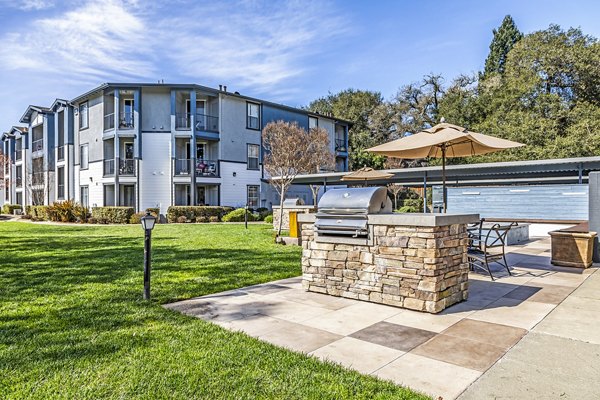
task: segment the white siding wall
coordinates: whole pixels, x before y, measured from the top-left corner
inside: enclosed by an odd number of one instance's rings
[[[171,204],[171,190],[172,186],[171,179],[172,174],[171,167],[171,135],[163,133],[144,132],[143,145],[143,158],[140,162],[140,210],[152,207],[161,207],[161,213],[166,214],[168,208]]]
[[[260,171],[246,170],[246,164],[236,163],[221,162],[221,175],[223,178],[223,182],[221,188],[221,205],[228,206],[240,207],[245,205],[247,197],[247,185],[261,185],[261,175]],[[233,172],[237,173],[235,177],[233,177]]]
[[[78,183],[75,190],[75,198],[80,202],[80,187],[87,185],[89,188],[89,207],[100,206],[104,206],[103,185],[103,181],[102,177],[103,173],[103,162],[91,162],[87,170],[80,170],[79,166],[74,167],[76,176],[79,176]]]

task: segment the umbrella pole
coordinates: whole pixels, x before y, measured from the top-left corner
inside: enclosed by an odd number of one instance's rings
[[[446,152],[446,148],[445,144],[442,144],[441,148],[442,152],[442,169],[443,189],[443,213],[446,213],[447,198],[446,193],[446,176],[445,172]]]

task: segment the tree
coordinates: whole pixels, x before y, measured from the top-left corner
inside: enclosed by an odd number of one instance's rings
[[[0,150],[0,189],[2,189],[9,190],[10,184],[7,180],[5,173],[8,168],[9,168],[10,164],[10,158]]]
[[[398,203],[397,205],[398,196],[403,189],[403,186],[393,183],[388,185],[388,189],[392,194],[394,202],[394,210],[398,210]]]
[[[489,46],[490,51],[486,60],[483,76],[488,77],[494,74],[503,75],[508,54],[513,47],[523,36],[516,26],[515,22],[510,15],[506,15],[503,20],[499,28],[493,30],[493,39]]]
[[[328,132],[322,128],[317,127],[312,129],[308,132],[312,147],[311,149],[312,153],[311,157],[307,160],[307,169],[301,172],[306,174],[315,173],[325,170],[325,171],[332,170],[335,166],[335,155],[331,152]],[[320,185],[310,185],[313,198],[313,205],[317,206],[317,199]]]
[[[366,165],[376,167],[377,160],[373,154],[363,152],[365,149],[380,143],[373,136],[370,127],[370,119],[373,112],[376,108],[384,103],[381,93],[374,91],[358,90],[349,88],[336,94],[330,93],[326,96],[313,101],[308,105],[307,110],[325,115],[332,115],[338,118],[351,121],[353,124],[349,131],[350,169],[360,168]],[[360,159],[356,159],[357,154],[361,154]]]
[[[327,162],[330,153],[328,133],[323,128],[312,129],[308,132],[294,122],[277,121],[267,124],[262,133],[263,144],[266,155],[263,161],[265,170],[270,177],[270,181],[280,196],[280,211],[277,235],[281,235],[283,215],[283,202],[287,191],[292,182],[298,174],[315,171],[320,162]]]

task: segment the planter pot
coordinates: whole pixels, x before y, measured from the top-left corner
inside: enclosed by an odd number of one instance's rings
[[[552,256],[551,263],[555,265],[562,266],[582,268],[589,268],[592,264],[592,260],[594,240],[596,236],[596,232],[576,232],[564,230],[557,230],[549,233],[551,237],[551,254]]]

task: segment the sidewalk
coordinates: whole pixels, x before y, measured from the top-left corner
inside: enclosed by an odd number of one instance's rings
[[[482,399],[600,399],[600,274],[596,271],[578,288],[549,314],[501,359],[469,387],[459,398],[460,400]]]

